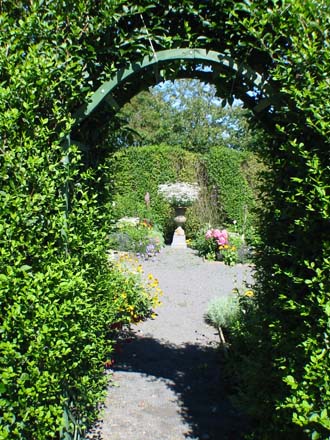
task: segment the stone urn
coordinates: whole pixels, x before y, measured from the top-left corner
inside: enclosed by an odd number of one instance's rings
[[[175,214],[174,221],[177,226],[178,227],[183,226],[186,221],[186,215],[185,217],[186,209],[188,208],[180,206],[181,207],[177,206],[173,209],[175,209]]]

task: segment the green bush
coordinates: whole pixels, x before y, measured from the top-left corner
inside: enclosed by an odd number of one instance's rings
[[[2,276],[2,284],[15,301],[7,312],[2,326],[8,331],[3,332],[1,345],[2,357],[1,405],[2,409],[1,438],[30,438],[31,432],[35,438],[56,438],[63,423],[63,410],[70,402],[74,403],[75,415],[85,426],[89,424],[95,415],[98,401],[102,399],[107,380],[104,374],[104,363],[111,354],[113,344],[107,339],[111,325],[115,323],[130,324],[137,316],[141,319],[151,313],[152,302],[151,297],[142,294],[144,288],[142,283],[134,274],[124,273],[117,268],[94,272],[94,276],[103,278],[103,289],[95,292],[87,268],[79,269],[79,261],[74,258],[67,258],[65,262],[49,265],[45,272],[34,272],[31,267],[23,266],[15,271],[15,282],[11,276]],[[21,289],[27,292],[25,296],[18,296]]]
[[[37,193],[26,193],[27,178],[32,178],[23,168],[21,173],[17,171],[2,189],[3,200],[2,219],[9,226],[1,231],[1,257],[7,262],[1,266],[0,287],[2,320],[1,361],[1,417],[0,438],[34,439],[57,438],[64,423],[64,409],[73,405],[75,417],[80,420],[81,427],[89,425],[95,416],[99,401],[103,398],[106,381],[104,373],[104,364],[112,350],[113,341],[107,337],[112,324],[120,322],[126,324],[149,315],[153,304],[152,294],[144,295],[145,288],[137,275],[122,272],[115,266],[110,266],[106,255],[107,245],[105,232],[108,228],[108,202],[103,191],[103,202],[93,191],[91,183],[96,177],[95,172],[84,172],[80,165],[80,155],[75,148],[68,150],[71,158],[70,174],[71,178],[79,176],[71,190],[71,200],[75,202],[67,217],[63,216],[63,198],[59,197],[51,175],[43,171],[44,159],[50,160],[50,154],[31,149],[20,155],[21,166],[33,167],[36,191],[38,183],[41,187]],[[67,171],[62,165],[57,171],[58,185],[66,178]],[[7,170],[14,166],[15,155],[8,155],[6,159]],[[118,304],[116,298],[125,292],[125,296]],[[11,187],[11,198],[7,191]]]
[[[242,164],[246,163],[248,155],[244,153],[224,147],[213,147],[205,157],[205,165],[208,178],[208,186],[217,188],[218,200],[217,202],[220,208],[224,212],[225,218],[225,224],[231,225],[236,222],[237,227],[242,234],[249,236],[250,228],[255,224],[256,218],[253,213],[255,206],[255,196],[242,170]]]
[[[230,329],[230,328],[238,317],[239,309],[239,305],[237,297],[234,295],[229,296],[221,297],[215,299],[210,302],[207,308],[205,315],[205,321],[212,326],[217,329],[221,328],[226,329]]]

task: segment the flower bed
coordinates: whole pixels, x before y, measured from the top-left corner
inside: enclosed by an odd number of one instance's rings
[[[248,249],[242,237],[238,233],[229,232],[225,229],[213,228],[204,228],[198,233],[196,237],[191,243],[191,247],[197,250],[199,255],[210,261],[222,261],[226,264],[233,265],[237,263],[246,262],[247,260]]]
[[[114,230],[109,236],[110,248],[117,251],[132,252],[144,259],[150,258],[156,255],[164,245],[164,240],[161,232],[147,220],[140,221],[137,217],[125,217],[117,221]]]

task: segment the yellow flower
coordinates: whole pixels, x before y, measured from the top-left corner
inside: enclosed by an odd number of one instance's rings
[[[152,274],[148,274],[148,278],[149,280],[153,280],[154,278]]]
[[[254,292],[251,290],[247,290],[244,295],[245,296],[249,297],[253,297],[254,296]]]

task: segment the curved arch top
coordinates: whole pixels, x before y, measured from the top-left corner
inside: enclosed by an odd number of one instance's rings
[[[238,65],[230,56],[214,51],[208,51],[204,49],[194,48],[183,48],[179,49],[172,49],[156,52],[151,56],[145,56],[141,62],[134,62],[127,68],[120,69],[114,77],[104,83],[94,92],[89,103],[81,106],[74,115],[75,122],[75,126],[85,120],[105,99],[116,108],[116,103],[113,99],[112,94],[115,88],[143,70],[153,67],[158,64],[162,64],[173,61],[182,60],[194,61],[196,63],[203,63],[207,62],[214,65],[220,65],[234,72],[236,76],[242,78],[246,84],[259,91],[263,91],[265,85],[261,76],[249,67],[242,64]]]

